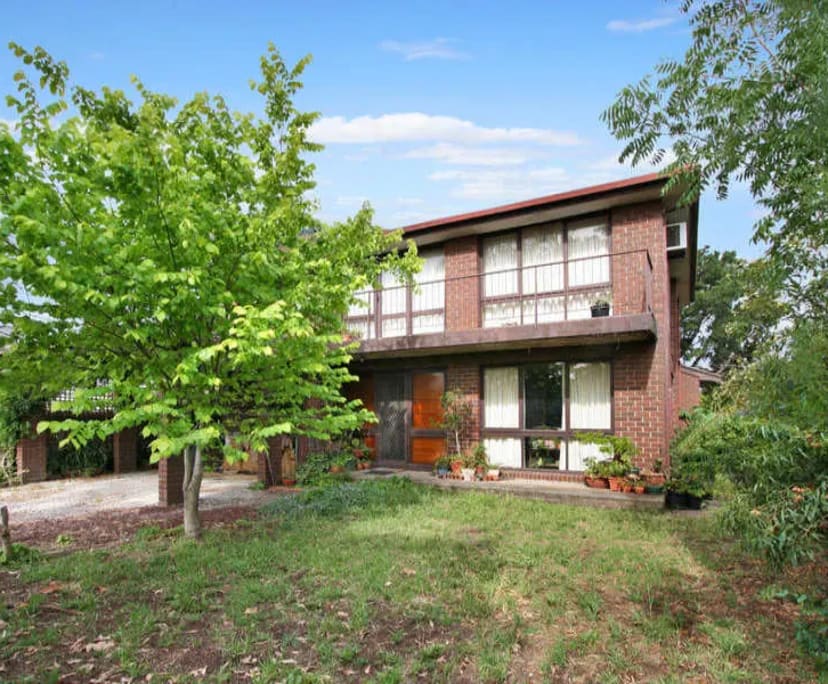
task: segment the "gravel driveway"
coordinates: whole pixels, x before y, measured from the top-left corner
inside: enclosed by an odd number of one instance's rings
[[[8,506],[10,520],[17,523],[39,520],[82,516],[109,510],[131,509],[158,505],[157,471],[152,470],[138,473],[49,481],[0,490],[0,505]],[[265,492],[249,490],[250,485],[257,480],[254,475],[209,473],[204,476],[201,489],[200,509],[220,508],[230,506],[256,506],[268,496]]]

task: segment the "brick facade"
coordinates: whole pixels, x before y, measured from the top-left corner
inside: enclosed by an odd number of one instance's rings
[[[181,455],[160,459],[158,466],[158,482],[159,504],[163,506],[175,506],[183,503],[184,461]]]
[[[33,420],[31,424],[31,430],[29,435],[19,441],[16,448],[16,461],[17,473],[23,484],[47,480],[47,464],[49,444],[49,433],[37,434],[35,427],[38,420]]]
[[[472,408],[472,414],[470,427],[466,434],[461,437],[461,446],[463,450],[467,450],[480,441],[481,415],[481,391],[480,368],[478,364],[466,363],[456,363],[448,366],[446,372],[446,386],[447,390],[459,391]]]
[[[639,448],[638,466],[651,466],[657,458],[667,465],[669,440],[672,435],[673,415],[673,395],[671,371],[671,291],[666,246],[666,237],[663,211],[659,201],[615,209],[612,213],[612,251],[617,252],[648,249],[652,261],[651,304],[656,321],[658,336],[656,342],[632,345],[620,348],[613,364],[613,374],[615,433],[630,437]],[[640,292],[640,274],[633,271],[642,264],[628,260],[613,272],[613,302],[631,302]]]
[[[445,326],[447,331],[467,330],[480,327],[479,284],[480,280],[477,276],[479,271],[478,241],[475,235],[447,242],[444,249],[446,288],[445,296],[446,316]]]
[[[132,472],[136,470],[137,464],[138,428],[128,428],[117,433],[113,437],[113,469],[115,474]]]
[[[677,393],[677,415],[682,411],[688,411],[699,405],[701,397],[701,383],[698,376],[680,367],[678,374]],[[677,424],[680,424],[680,420],[677,416]]]

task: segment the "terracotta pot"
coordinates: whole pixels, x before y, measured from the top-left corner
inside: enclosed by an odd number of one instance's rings
[[[633,485],[629,483],[623,482],[622,482],[620,486],[621,486],[621,491],[624,493],[631,493],[633,489]]]
[[[462,468],[462,462],[458,460],[459,461],[452,461],[450,465],[452,473],[458,474],[461,472]]]
[[[292,487],[296,484],[295,480],[289,479],[283,479],[282,484],[287,487]]]
[[[642,485],[635,485],[634,490],[635,494],[636,494],[640,495],[645,493],[645,487],[642,483]]]
[[[646,476],[646,483],[655,486],[663,486],[666,480],[664,473],[656,473]]]
[[[616,477],[608,477],[609,489],[612,491],[621,491],[621,486],[622,478]]]
[[[585,482],[586,486],[593,488],[600,488],[605,489],[609,487],[609,483],[607,478],[597,477],[585,477]]]

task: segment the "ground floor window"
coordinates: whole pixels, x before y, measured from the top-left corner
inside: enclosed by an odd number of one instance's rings
[[[611,365],[607,362],[592,362],[576,363],[551,362],[517,366],[484,368],[483,375],[484,409],[483,424],[483,440],[491,463],[505,467],[520,467],[562,470],[583,470],[585,459],[599,454],[596,447],[571,439],[579,431],[609,431],[612,427]]]

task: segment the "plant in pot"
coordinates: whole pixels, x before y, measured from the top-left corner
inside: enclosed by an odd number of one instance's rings
[[[467,433],[472,417],[472,409],[470,404],[459,391],[449,390],[442,395],[440,400],[441,404],[442,419],[434,425],[445,431],[446,439],[447,455],[450,460],[451,473],[459,475],[463,467],[464,457],[461,446],[463,436]]]
[[[468,452],[463,455],[462,462],[461,473],[463,481],[473,481],[475,476],[475,471],[477,464],[477,458],[473,452]]]
[[[451,459],[446,455],[444,455],[439,457],[435,463],[434,467],[434,471],[438,478],[445,478],[448,474],[451,467]]]
[[[687,508],[697,510],[701,508],[704,500],[711,494],[715,477],[715,468],[713,462],[706,453],[696,452],[688,452],[674,456],[671,476],[667,483],[666,505],[671,508]]]
[[[593,318],[598,317],[604,317],[609,316],[610,310],[610,303],[608,299],[602,297],[594,300],[591,305],[591,315]]]
[[[472,455],[474,464],[475,476],[478,480],[483,480],[485,477],[489,466],[485,447],[479,443],[475,445],[472,451]]]
[[[638,453],[637,448],[630,438],[602,433],[588,432],[575,434],[573,438],[581,442],[595,444],[601,453],[605,454],[608,458],[600,462],[603,476],[608,477],[610,491],[620,491],[622,487],[621,481],[630,470],[632,463],[632,457]]]
[[[587,467],[584,472],[584,477],[586,486],[594,488],[609,488],[609,483],[607,473],[607,467],[611,461],[605,460],[601,460],[594,458],[588,458],[586,461]]]

